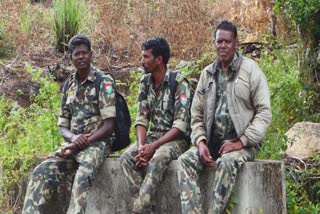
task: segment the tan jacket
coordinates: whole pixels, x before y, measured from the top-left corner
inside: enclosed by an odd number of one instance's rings
[[[242,56],[240,56],[234,59],[231,66],[235,71],[235,76],[227,85],[227,99],[230,116],[232,120],[238,136],[245,147],[257,146],[261,142],[272,119],[270,104],[270,97],[268,85],[266,78],[264,74],[256,63],[252,60]],[[217,61],[207,66],[203,71],[202,71],[194,97],[191,109],[191,127],[192,131],[191,136],[191,141],[195,146],[202,140],[208,141],[211,137],[211,133],[214,116],[214,111],[216,99],[216,85],[214,77],[214,73],[216,72]]]

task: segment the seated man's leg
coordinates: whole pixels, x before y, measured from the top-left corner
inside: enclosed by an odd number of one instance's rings
[[[243,148],[243,149],[225,154],[216,161],[217,168],[215,173],[214,188],[212,194],[212,199],[209,210],[209,214],[219,214],[223,212],[227,204],[232,192],[235,182],[238,171],[243,164],[247,161],[253,161],[257,153],[257,148]]]
[[[152,213],[153,211],[155,194],[160,183],[163,179],[163,176],[171,161],[178,158],[187,148],[187,143],[183,140],[175,140],[177,141],[172,141],[163,145],[158,149],[157,149],[155,153],[151,159],[146,169],[146,175],[142,183],[140,188],[139,195],[134,202],[134,206],[133,211],[137,213]]]
[[[130,191],[131,197],[131,203],[133,204],[134,200],[138,197],[138,195],[143,179],[143,168],[136,166],[135,158],[138,154],[138,152],[137,143],[133,143],[128,149],[127,148],[120,158],[120,163],[122,171],[123,171],[126,182]]]
[[[76,159],[79,164],[79,166],[75,176],[72,191],[70,202],[67,214],[84,214],[86,209],[87,201],[87,195],[88,191],[93,184],[97,173],[99,169],[103,163],[107,155],[109,155],[111,150],[111,141],[110,138],[108,142],[96,142],[87,148],[81,151],[76,155]]]
[[[178,181],[180,190],[181,208],[183,214],[198,214],[203,213],[202,209],[201,196],[200,188],[198,180],[199,180],[199,171],[203,170],[203,166],[199,159],[198,150],[195,146],[189,149],[189,150],[179,157],[178,161]]]
[[[73,179],[76,169],[78,165],[74,159],[70,158],[63,158],[59,156],[60,150],[58,151],[49,156],[49,157],[35,168],[30,178],[25,199],[22,213],[27,214],[31,214],[46,213],[48,204],[53,196],[52,194],[56,192],[59,194],[61,190],[61,183],[65,183],[67,191],[70,191],[72,185]]]

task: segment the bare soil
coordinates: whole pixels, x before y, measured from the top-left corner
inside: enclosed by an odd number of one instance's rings
[[[31,101],[30,96],[32,92],[37,92],[39,88],[39,84],[32,81],[32,75],[25,70],[25,63],[29,63],[35,69],[41,69],[44,71],[44,75],[52,74],[60,86],[61,89],[64,82],[73,71],[73,67],[67,54],[56,53],[53,49],[52,51],[48,51],[43,54],[36,53],[29,55],[29,59],[19,56],[10,59],[0,60],[0,95],[4,95],[7,99],[16,100],[19,105],[23,107],[29,106]],[[129,83],[129,71],[133,69],[133,65],[123,64],[125,65],[112,66],[108,68],[102,68],[97,65],[97,66],[105,71],[111,72],[117,80],[119,80],[125,83]],[[128,93],[128,87],[120,86],[120,91],[124,93]]]

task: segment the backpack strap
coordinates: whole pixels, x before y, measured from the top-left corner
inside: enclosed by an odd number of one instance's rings
[[[169,71],[169,83],[170,93],[174,101],[175,99],[175,94],[177,89],[178,83],[176,80],[176,79],[178,72],[175,72]]]
[[[66,91],[67,92],[70,79],[69,77],[64,84],[63,89],[64,90],[62,90],[64,95],[66,95]]]
[[[99,96],[100,86],[102,79],[102,74],[103,76],[102,72],[98,72],[100,71],[96,72],[96,79],[95,84],[96,96],[96,100],[99,101]]]
[[[71,77],[67,78],[66,82],[65,82],[62,90],[63,94],[62,102],[63,106],[65,104],[67,99],[67,95],[66,94],[70,84],[70,78]]]
[[[171,96],[173,99],[174,101],[175,97],[175,94],[177,89],[178,83],[176,80],[176,79],[178,72],[175,72],[169,71],[169,87]],[[141,95],[144,95],[142,96],[139,97],[139,101],[146,99],[148,95],[149,90],[148,89],[148,81],[150,77],[150,74],[148,74],[144,76],[143,82],[145,90],[145,93]]]

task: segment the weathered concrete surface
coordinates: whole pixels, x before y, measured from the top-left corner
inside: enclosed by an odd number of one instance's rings
[[[233,205],[232,214],[286,214],[286,199],[284,167],[283,162],[277,161],[262,161],[248,162],[241,168],[237,178],[234,192],[232,196],[239,202]],[[124,175],[120,169],[119,157],[108,157],[104,163],[89,193],[88,198],[87,214],[130,214],[131,206],[129,198],[129,192],[124,179]],[[179,192],[176,173],[176,161],[172,161],[166,173],[165,178],[161,185],[157,194],[157,202],[156,214],[181,214]],[[210,202],[210,190],[212,189],[214,177],[214,170],[204,170],[200,177],[200,185],[203,192],[203,204],[204,210],[207,210]],[[69,195],[65,194],[64,195],[54,196],[53,202],[48,207],[46,214],[57,214],[64,213],[67,208],[69,199]]]
[[[284,164],[279,161],[255,161],[246,163],[240,172],[237,178],[235,190],[232,197],[236,198],[238,202],[233,208],[232,213],[241,214],[253,214],[257,213],[270,214],[279,214],[286,213],[285,186]],[[122,214],[128,214],[130,209],[129,192],[125,183],[123,175],[119,167],[119,162],[118,158],[108,158],[105,162],[89,194],[88,200],[87,213],[92,214],[113,214],[117,213]],[[166,173],[164,182],[161,185],[157,197],[157,213],[162,214],[177,214],[181,213],[180,208],[179,192],[177,183],[176,168],[176,162],[173,161]],[[204,199],[203,206],[206,211],[208,207],[210,198],[210,191],[212,188],[214,175],[213,170],[205,170],[200,177],[200,182],[201,188],[204,193]]]
[[[320,154],[320,123],[304,122],[301,122],[297,123],[290,129],[286,132],[289,141],[288,144],[288,148],[286,152],[285,152],[288,156],[302,159],[306,159],[311,157],[313,153],[317,153]]]

